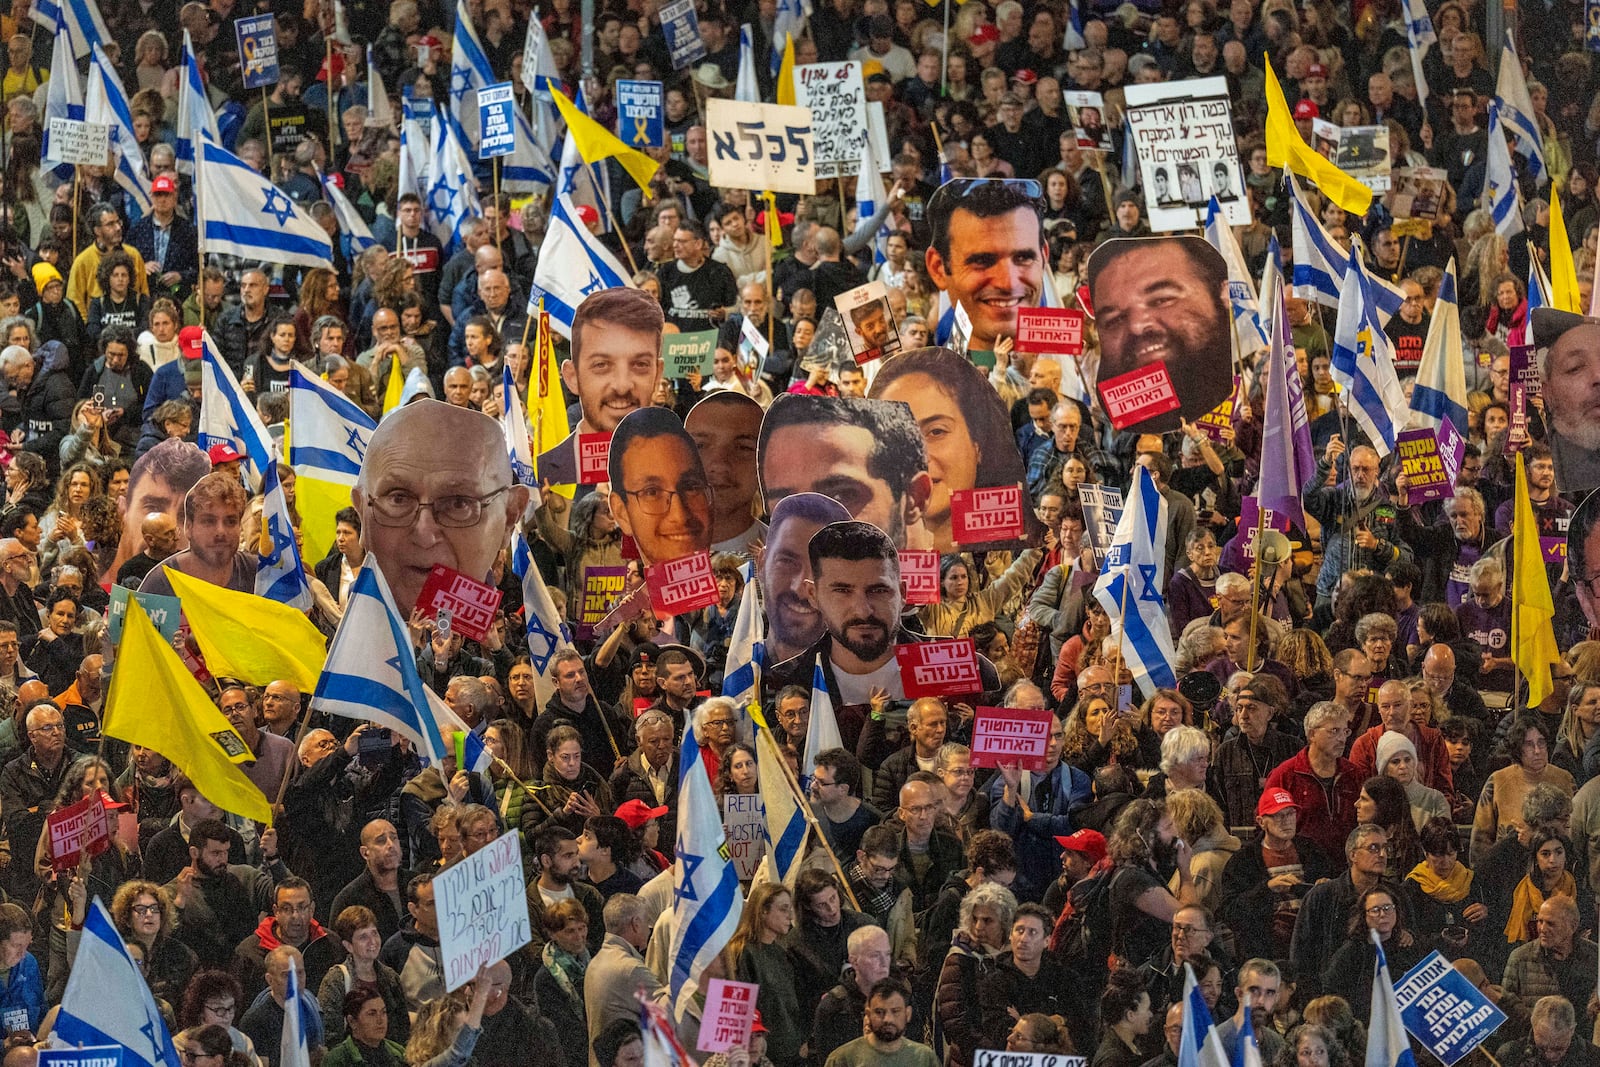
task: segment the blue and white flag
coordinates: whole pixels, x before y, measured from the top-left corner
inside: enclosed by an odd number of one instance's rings
[[[1284,305],[1280,249],[1276,237],[1271,237],[1262,291],[1263,315],[1271,338],[1265,371],[1263,427],[1259,478],[1257,488],[1258,505],[1288,516],[1304,527],[1301,493],[1304,485],[1314,474],[1316,464],[1301,383],[1292,352],[1292,338]]]
[[[323,174],[321,180],[325,196],[332,207],[341,232],[349,246],[350,257],[378,243],[365,221],[335,180],[333,175]]]
[[[520,484],[537,488],[538,482],[534,468],[534,458],[530,438],[529,425],[520,394],[512,377],[509,362],[504,362],[502,370],[504,402],[501,420],[508,455],[515,478]]]
[[[1185,962],[1184,971],[1182,1029],[1178,1054],[1178,1067],[1229,1067],[1230,1061],[1210,1010],[1199,988],[1191,964]]]
[[[496,82],[492,65],[473,25],[466,0],[457,0],[455,11],[455,31],[452,41],[448,114],[456,125],[462,141],[473,160],[477,160],[480,141],[478,91]]]
[[[1079,361],[1071,358],[1061,358],[1057,360],[1061,373],[1060,395],[1074,399],[1089,407],[1093,406],[1091,393],[1083,377]],[[1053,271],[1042,271],[1042,280],[1039,306],[1047,308],[1067,308],[1056,287]],[[1074,294],[1074,307],[1077,302]]]
[[[1113,621],[1120,620],[1120,636],[1123,655],[1137,687],[1145,692],[1177,685],[1173,664],[1175,657],[1162,589],[1165,583],[1166,540],[1168,533],[1168,505],[1155,486],[1147,468],[1138,466],[1093,593]]]
[[[291,368],[288,386],[291,432],[289,436],[288,462],[297,472],[316,479],[354,487],[376,423],[367,413],[297,360]]]
[[[1221,255],[1228,268],[1230,304],[1235,324],[1234,335],[1240,358],[1248,365],[1253,364],[1255,357],[1267,349],[1270,342],[1262,320],[1255,289],[1238,242],[1214,194],[1209,201],[1204,227],[1204,237]]]
[[[519,108],[513,108],[514,149],[510,155],[501,158],[500,177],[502,191],[517,194],[540,193],[554,185],[556,170],[546,145],[542,143],[536,130]]]
[[[873,145],[873,139],[869,130],[868,135],[863,138],[859,159],[856,190],[858,226],[866,224],[887,200],[887,191],[883,183],[881,161],[877,160]],[[873,259],[875,264],[881,264],[887,261],[887,242],[889,230],[885,220],[878,228],[873,238]],[[869,128],[871,120],[869,111]]]
[[[468,222],[482,215],[471,160],[461,140],[456,123],[437,118],[432,124],[427,189],[424,201],[434,234],[445,247],[445,255],[453,255],[461,246],[461,232]]]
[[[769,69],[771,76],[776,77],[781,69],[786,40],[790,37],[797,41],[802,37],[808,17],[812,14],[812,6],[809,0],[779,0],[772,30]]]
[[[1529,172],[1537,187],[1546,184],[1549,179],[1541,133],[1519,59],[1508,30],[1506,34],[1506,47],[1501,53],[1495,97],[1505,129],[1518,138],[1517,153],[1526,159]]]
[[[1437,42],[1437,36],[1423,0],[1403,0],[1403,17],[1406,24],[1411,67],[1420,105],[1425,108],[1429,91],[1423,69],[1429,46]]]
[[[611,186],[608,166],[603,160],[591,165],[585,162],[578,148],[575,138],[568,134],[564,139],[558,170],[559,178],[558,193],[567,197],[574,206],[587,205],[597,212],[604,227],[609,217],[609,212],[606,206],[611,203]],[[578,110],[588,114],[585,96],[581,88],[572,101]]]
[[[134,962],[102,901],[97,896],[90,904],[51,1038],[54,1047],[121,1045],[124,1067],[180,1067],[180,1059],[140,966]]]
[[[1453,256],[1443,275],[1425,341],[1410,404],[1413,414],[1412,425],[1439,429],[1443,417],[1458,429],[1466,425],[1467,399],[1455,264]],[[1533,293],[1530,287],[1529,297],[1530,309],[1533,305]]]
[[[1083,19],[1079,7],[1078,0],[1069,0],[1067,10],[1067,24],[1064,31],[1063,42],[1064,51],[1073,52],[1080,51],[1087,47],[1087,43],[1083,35]]]
[[[765,880],[783,883],[793,889],[804,859],[808,828],[807,820],[783,763],[784,758],[770,730],[763,727],[756,732],[755,743],[757,755],[758,787],[764,811],[764,833],[767,845],[762,861]]]
[[[712,790],[710,778],[693,729],[685,729],[680,754],[678,817],[673,879],[675,903],[670,946],[670,998],[674,1017],[681,1021],[693,1003],[704,970],[721,954],[739,923],[743,905],[736,868],[730,859],[722,822],[722,805]]]
[[[222,358],[211,335],[206,331],[202,336],[202,388],[198,435],[200,448],[207,449],[216,444],[227,443],[243,458],[243,466],[255,484],[260,484],[268,467],[277,462],[278,456],[274,442],[250,398],[240,386],[230,367]]]
[[[277,1063],[279,1067],[311,1067],[310,1044],[303,1015],[306,1005],[302,990],[301,965],[291,964],[288,970],[285,996],[283,1007],[284,1017],[280,1034],[280,1051]]]
[[[811,709],[801,762],[800,785],[806,789],[816,766],[816,757],[822,752],[843,744],[819,651],[814,666],[811,695]]]
[[[115,183],[126,192],[129,214],[136,219],[152,210],[150,180],[142,150],[137,142],[129,98],[114,65],[98,44],[93,47],[85,95],[84,116],[86,121],[108,125]]]
[[[762,97],[756,75],[755,60],[753,50],[753,37],[750,24],[746,23],[740,26],[739,65],[736,77],[734,99],[739,102],[748,103],[761,103]]]
[[[83,122],[85,111],[85,99],[84,88],[78,72],[69,37],[66,33],[57,33],[53,44],[52,63],[52,74],[46,85],[46,102],[44,114],[40,121],[43,138],[42,158],[48,163],[56,160],[51,152],[49,134],[49,119],[62,118]],[[73,165],[63,163],[53,172],[63,180],[70,181],[73,175]],[[32,10],[37,14],[37,3]]]
[[[1330,235],[1306,202],[1295,177],[1285,169],[1285,175],[1290,191],[1294,258],[1291,290],[1295,296],[1338,308],[1345,277],[1347,253]],[[1403,290],[1381,279],[1371,279],[1376,311],[1380,324],[1385,325],[1399,309],[1405,298]]]
[[[31,18],[54,36],[61,29],[66,30],[74,58],[81,58],[91,53],[92,46],[111,39],[95,0],[35,0],[30,11]],[[52,66],[52,77],[62,68]]]
[[[311,707],[326,713],[374,723],[396,731],[409,740],[420,755],[435,765],[453,754],[453,734],[465,733],[466,764],[465,770],[486,772],[493,758],[478,737],[420,680],[408,630],[375,558],[369,555],[348,594],[344,615],[329,647],[324,669],[311,700]]]
[[[368,109],[367,124],[376,128],[391,129],[395,127],[397,117],[382,77],[377,75],[377,69],[373,61],[373,45],[369,43],[366,48],[367,66]]]
[[[1247,993],[1242,1014],[1242,1022],[1237,1032],[1232,1067],[1262,1067],[1263,1062],[1259,1045],[1254,1031],[1253,1012]]]
[[[527,647],[535,678],[535,688],[538,705],[542,708],[555,692],[555,684],[550,672],[554,655],[561,650],[572,647],[570,630],[560,616],[537,564],[533,561],[528,542],[519,528],[512,534],[512,568],[522,585]]]
[[[528,20],[523,53],[522,80],[528,91],[548,102],[552,100],[550,93],[551,88],[564,89],[561,76],[537,9]]]
[[[1408,1036],[1405,1030],[1382,942],[1377,931],[1373,930],[1369,932],[1376,952],[1370,1007],[1365,1067],[1416,1067]]]
[[[222,144],[215,111],[212,107],[201,76],[189,31],[184,29],[180,72],[179,104],[176,131],[175,149],[178,170],[192,174],[195,166],[195,140],[204,137],[217,144]]]
[[[330,266],[333,244],[322,227],[263,175],[218,144],[204,143],[197,146],[202,154],[196,177],[201,254],[232,255],[249,261],[310,266]]]
[[[263,508],[261,518],[264,537],[270,537],[272,550],[259,556],[255,585],[256,595],[291,606],[303,612],[309,612],[314,604],[313,596],[300,553],[286,495],[282,486],[276,463],[268,463],[262,481]]]
[[[555,332],[568,339],[576,309],[586,296],[603,289],[631,286],[627,271],[577,217],[576,206],[564,195],[557,195],[553,201],[529,296],[527,315],[537,315],[541,296]]]
[[[1393,364],[1393,343],[1384,331],[1374,307],[1370,277],[1361,258],[1359,242],[1353,241],[1333,340],[1331,366],[1332,376],[1346,396],[1350,411],[1381,458],[1393,450],[1398,429],[1396,416],[1408,407]]]
[[[1536,308],[1552,306],[1551,293],[1551,285],[1537,256],[1529,256],[1529,274],[1527,292],[1528,313],[1530,317],[1527,321],[1531,322],[1531,314]]]
[[[428,192],[428,178],[430,171],[430,141],[428,131],[420,119],[412,115],[409,107],[404,107],[405,116],[401,122],[397,186],[397,197],[406,193],[415,193],[426,208]]]
[[[1524,231],[1518,187],[1497,101],[1491,100],[1488,105],[1486,169],[1482,196],[1479,205],[1489,211],[1494,221],[1496,232],[1508,239]]]
[[[752,562],[746,562],[741,569],[744,575],[744,587],[726,657],[720,695],[733,699],[741,708],[758,699],[760,675],[765,666],[765,618],[757,585],[753,578],[754,566]]]

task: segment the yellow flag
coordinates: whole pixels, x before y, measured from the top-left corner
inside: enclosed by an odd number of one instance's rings
[[[649,182],[659,168],[659,164],[649,156],[626,145],[610,131],[581,111],[558,89],[551,87],[550,91],[568,128],[568,135],[574,138],[579,154],[588,165],[607,158],[615,158],[649,197]]]
[[[380,417],[385,416],[398,407],[404,390],[404,375],[401,369],[400,357],[395,353],[391,358],[389,374]]]
[[[783,242],[781,219],[778,212],[775,199],[775,194],[770,191],[764,191],[761,195],[765,202],[764,216],[766,237],[773,248],[778,248],[782,246]]]
[[[1371,204],[1372,191],[1339,169],[1330,161],[1312,149],[1301,136],[1293,121],[1291,111],[1269,59],[1265,67],[1265,92],[1268,108],[1266,124],[1266,144],[1268,165],[1274,167],[1288,166],[1291,171],[1317,186],[1322,193],[1348,212],[1361,216],[1366,214]]]
[[[1579,314],[1583,314],[1572,251],[1567,239],[1559,195],[1552,184],[1549,222],[1551,290],[1552,303],[1555,308]]]
[[[1532,504],[1528,494],[1525,458],[1518,454],[1514,505],[1512,611],[1511,653],[1514,664],[1526,680],[1528,688],[1528,708],[1538,707],[1553,691],[1550,666],[1559,656],[1552,623],[1555,612]]]
[[[796,102],[794,84],[795,53],[792,34],[786,33],[785,44],[776,86],[776,101],[779,105],[794,106]]]
[[[165,572],[182,604],[183,613],[212,674],[236,678],[258,686],[280,679],[293,682],[303,693],[314,690],[326,658],[326,640],[304,614],[291,607],[266,598],[217,586],[168,567]]]
[[[530,440],[536,468],[539,455],[563,442],[570,432],[565,401],[548,313],[544,309],[541,297],[533,354],[530,363],[531,378],[526,408],[532,429]],[[574,498],[576,486],[552,486],[567,499]]]
[[[272,804],[238,765],[254,758],[247,745],[179,659],[172,646],[162,639],[144,611],[130,604],[105,705],[102,730],[106,736],[153,749],[162,754],[194,782],[204,797],[224,810],[269,825],[272,821]]]

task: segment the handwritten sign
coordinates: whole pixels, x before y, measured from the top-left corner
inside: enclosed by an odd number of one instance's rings
[[[621,79],[616,84],[618,136],[627,146],[639,148],[665,146],[663,83],[656,81]]]
[[[107,850],[116,828],[115,812],[107,806],[109,797],[97,790],[92,794],[47,816],[46,822],[53,868],[59,872],[69,872],[79,864],[84,857],[93,857]]]
[[[759,794],[729,794],[724,796],[724,831],[730,858],[741,882],[752,879],[765,853],[765,816],[764,805]]]
[[[985,544],[1019,540],[1024,532],[1023,494],[1020,485],[1008,485],[951,492],[952,533],[955,541],[962,545]]]
[[[992,767],[1015,764],[1026,770],[1041,771],[1046,767],[1045,759],[1053,717],[1049,710],[978,707],[973,724],[972,763],[973,767]]]
[[[515,149],[515,105],[512,82],[507,81],[483,87],[477,93],[481,138],[479,154],[481,160],[510,155]]]
[[[588,636],[594,627],[603,619],[626,589],[628,568],[624,566],[592,566],[584,568],[584,580],[579,618],[581,636]]]
[[[276,83],[280,78],[274,14],[243,16],[234,21],[244,89],[251,90]]]
[[[609,480],[609,454],[611,435],[608,431],[603,433],[579,433],[577,442],[578,450],[579,482],[584,485],[598,485]]]
[[[531,940],[531,925],[528,910],[519,831],[513,830],[440,872],[433,879],[439,932],[441,962],[447,991],[452,991],[472,980],[481,966],[504,959]]]
[[[800,65],[795,68],[795,103],[809,109],[816,156],[816,177],[825,178],[856,174],[862,153],[862,147],[869,134],[866,101],[860,61]]]
[[[170,643],[177,634],[181,621],[181,603],[178,597],[149,593],[137,593],[119,585],[112,585],[110,593],[110,606],[108,622],[108,631],[113,643],[120,642],[126,613],[130,600],[136,599],[163,638]]]
[[[669,379],[686,378],[692,371],[707,375],[711,371],[718,334],[717,329],[684,333],[663,333],[662,341],[663,376]]]
[[[47,161],[78,165],[106,166],[109,150],[109,125],[83,121],[56,116],[48,120],[48,149],[44,157]]]
[[[1016,351],[1029,353],[1077,355],[1083,353],[1083,335],[1085,316],[1081,310],[1058,308],[1023,308],[1018,311],[1015,345]]]
[[[1112,426],[1118,430],[1123,430],[1157,416],[1176,410],[1181,406],[1165,362],[1156,362],[1099,383],[1099,390]]]
[[[694,0],[675,0],[659,8],[659,15],[674,71],[682,70],[691,64],[703,59],[709,52],[701,35]]]
[[[448,617],[450,628],[475,641],[483,641],[487,636],[502,597],[499,589],[439,564],[434,564],[415,605],[429,618],[438,618],[443,612]]]
[[[1085,1057],[1046,1053],[1000,1051],[994,1050],[976,1050],[974,1054],[973,1067],[1085,1067],[1086,1061]]]
[[[734,101],[716,98],[708,100],[709,173],[711,185],[726,188],[814,194],[817,172],[813,151],[812,118],[810,108]]]
[[[931,696],[962,695],[982,691],[982,682],[973,641],[967,638],[896,645],[895,650],[905,696],[910,699]]]
[[[1152,231],[1164,232],[1199,226],[1211,197],[1215,195],[1229,226],[1247,225],[1252,221],[1233,129],[1226,79],[1219,77],[1127,86],[1125,114],[1149,207],[1148,214]]]
[[[719,601],[717,584],[712,571],[709,553],[702,551],[683,557],[647,566],[645,575],[652,605],[659,614],[674,615],[713,605]]]
[[[713,978],[707,981],[705,1007],[700,1028],[697,1049],[704,1052],[724,1053],[733,1048],[746,1046],[752,1032],[759,988],[756,984]]]
[[[938,603],[940,599],[939,570],[939,554],[937,550],[901,549],[899,555],[902,594],[906,604],[927,604]]]
[[[1507,1021],[1504,1013],[1465,976],[1438,952],[1434,951],[1395,983],[1395,994],[1405,1029],[1449,1067],[1480,1045]]]

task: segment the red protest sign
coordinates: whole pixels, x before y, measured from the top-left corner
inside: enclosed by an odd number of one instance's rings
[[[1083,331],[1085,316],[1082,311],[1062,308],[1023,308],[1018,311],[1015,351],[1027,353],[1079,355],[1083,352]]]
[[[1114,429],[1122,430],[1156,416],[1177,410],[1181,406],[1165,362],[1156,362],[1114,378],[1099,383],[1099,391]]]
[[[98,855],[108,849],[115,826],[112,810],[107,807],[108,798],[98,790],[92,794],[47,816],[47,830],[49,837],[52,865],[57,872],[69,872],[85,858]]]
[[[415,605],[430,619],[442,612],[447,612],[451,629],[481,643],[486,637],[502,597],[499,589],[436,563],[432,568]]]
[[[951,492],[952,537],[959,544],[977,544],[1021,539],[1024,532],[1023,496],[1020,485],[1010,485]]]
[[[595,485],[609,481],[608,467],[611,433],[584,433],[578,435],[579,483],[585,485]]]
[[[697,1045],[699,1051],[720,1053],[747,1045],[753,1026],[759,987],[755,984],[713,978],[707,980],[706,999]]]
[[[1049,710],[978,707],[974,719],[971,751],[973,767],[994,767],[1014,764],[1025,770],[1040,771],[1045,769],[1048,742],[1054,716]]]
[[[690,555],[648,566],[646,570],[646,580],[652,605],[659,614],[675,615],[718,603],[719,595],[708,552],[702,551]]]
[[[982,684],[974,643],[970,638],[896,645],[895,652],[905,696],[909,699],[931,696],[959,695],[981,692]]]
[[[935,550],[904,549],[899,551],[899,556],[902,592],[905,602],[909,604],[927,604],[938,603],[940,599],[939,576],[939,553]]]

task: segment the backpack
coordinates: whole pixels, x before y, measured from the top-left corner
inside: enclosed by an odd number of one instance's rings
[[[1082,991],[1096,997],[1103,991],[1109,976],[1113,942],[1111,893],[1120,869],[1112,867],[1093,873],[1073,886],[1052,933],[1049,949],[1082,984]]]

